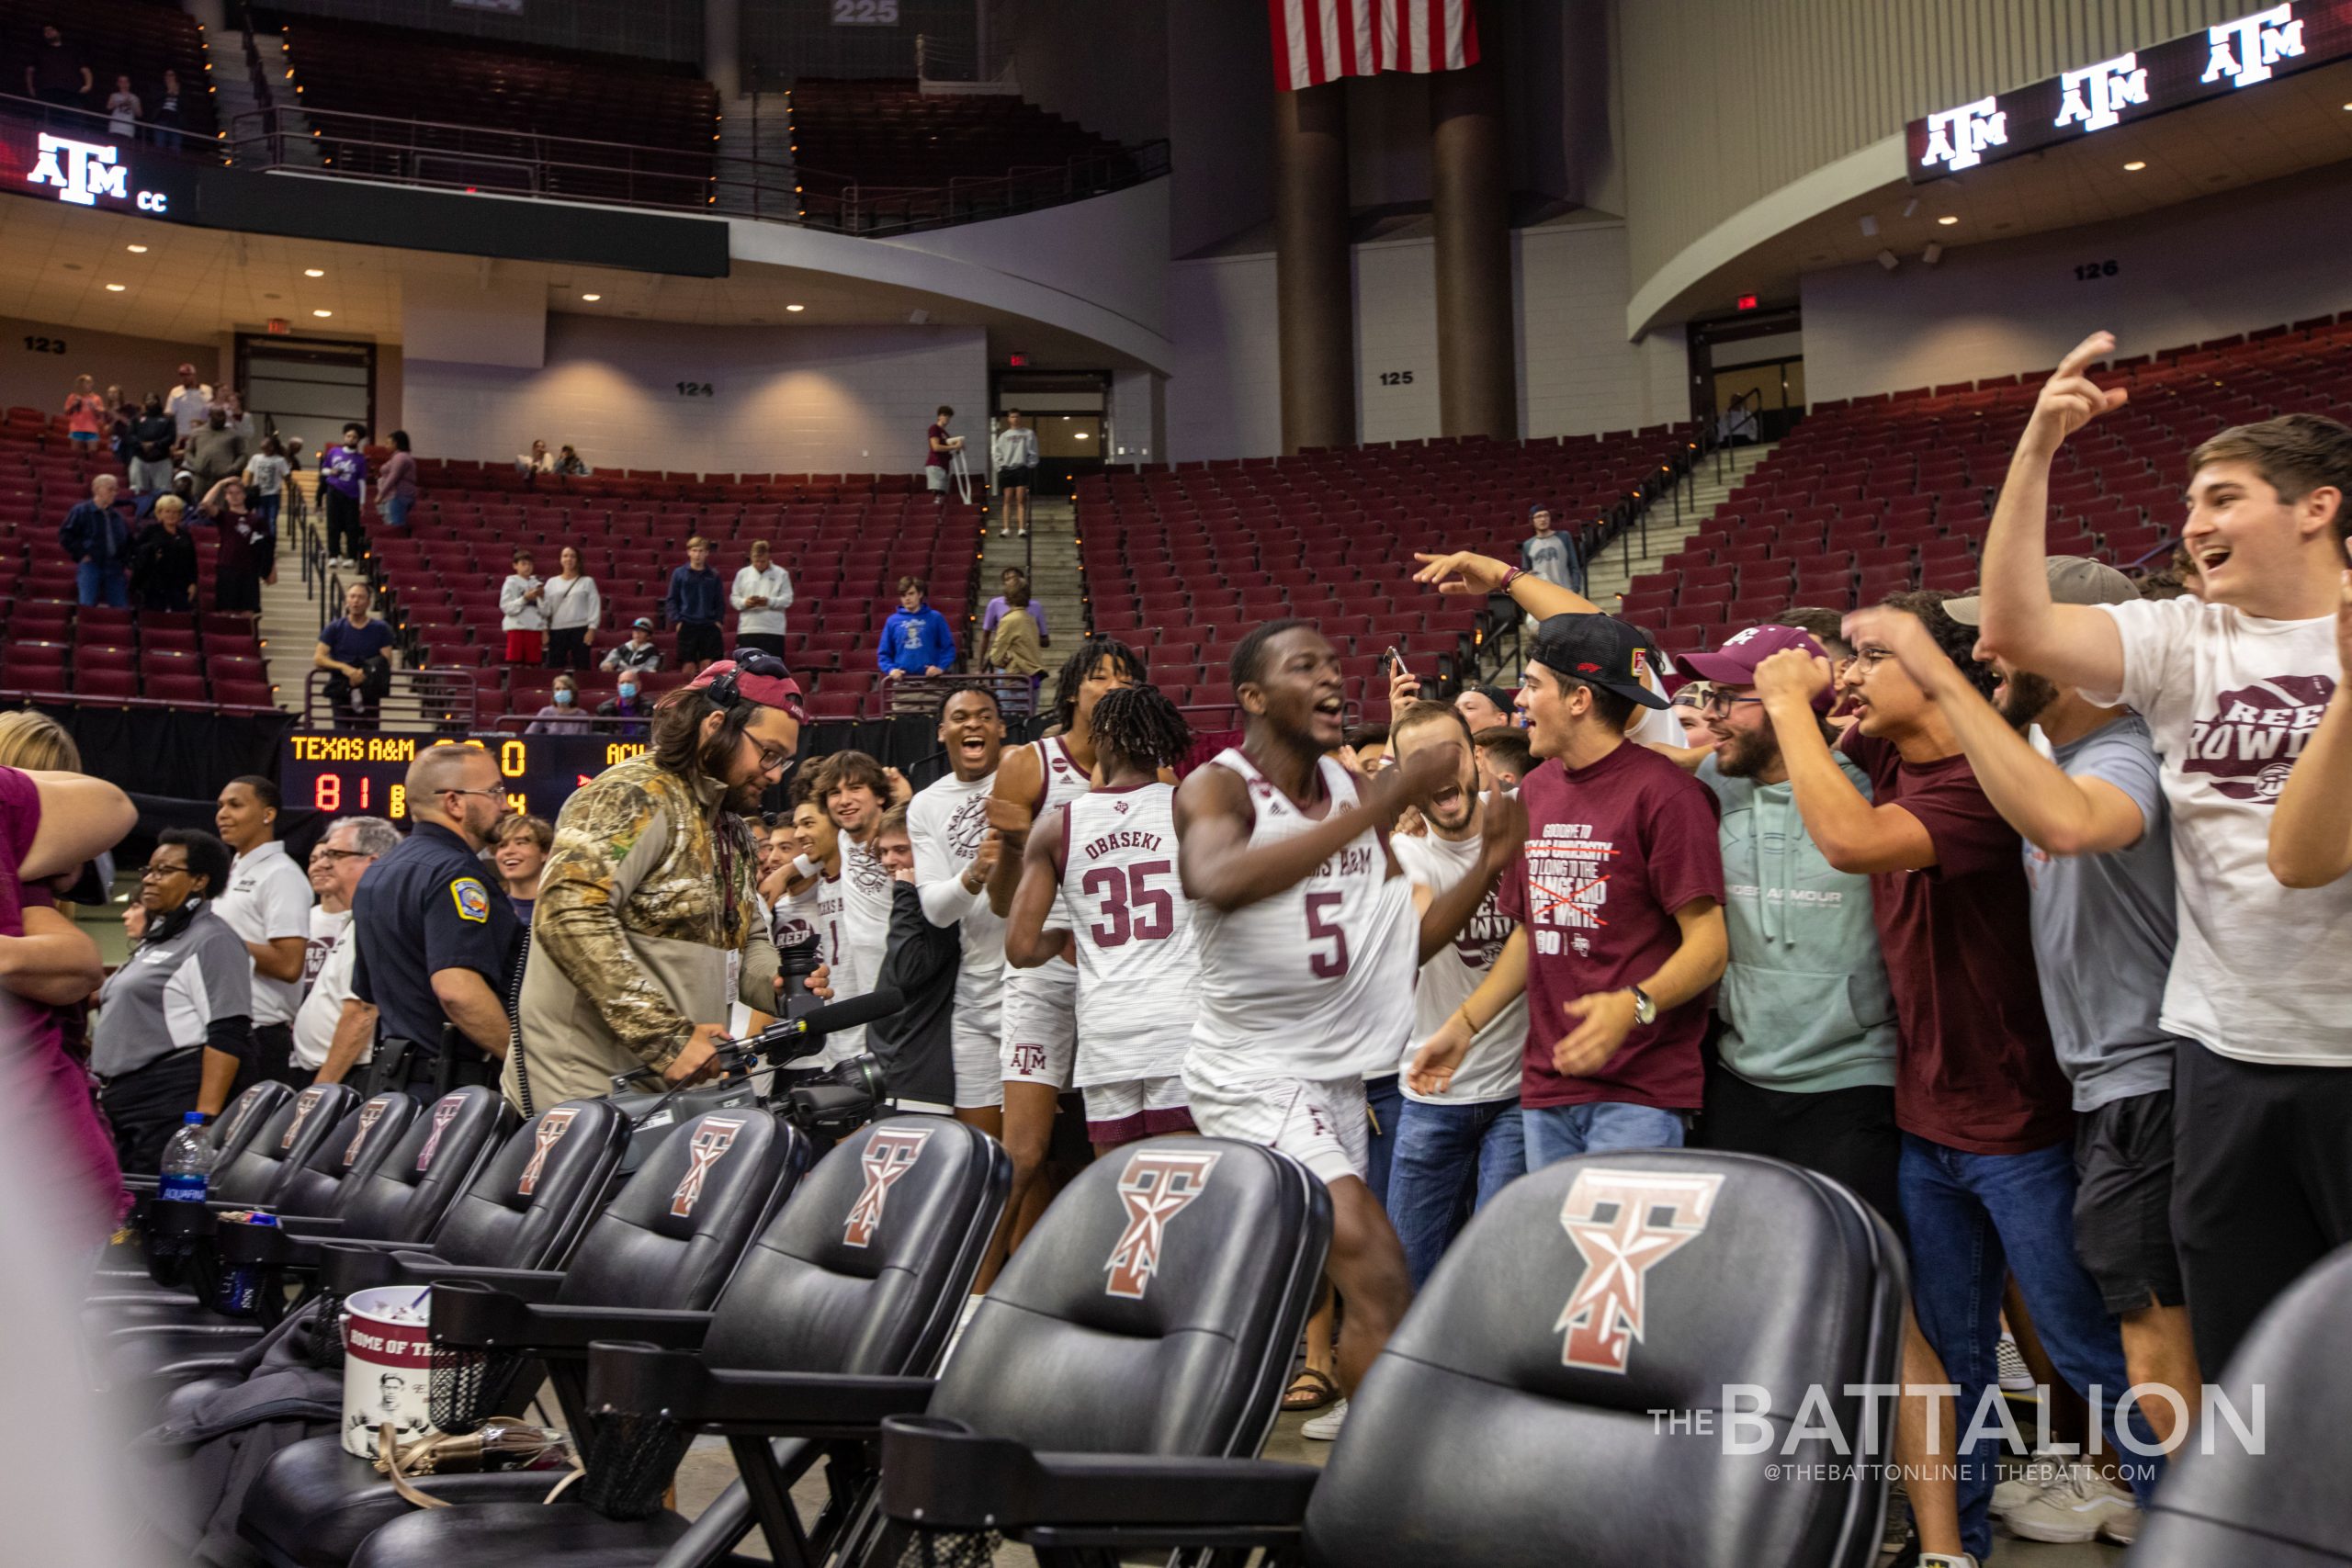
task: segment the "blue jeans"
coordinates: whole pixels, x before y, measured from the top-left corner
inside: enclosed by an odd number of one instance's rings
[[[1385,1206],[1403,1245],[1416,1292],[1421,1288],[1468,1217],[1526,1168],[1521,1111],[1516,1100],[1438,1104],[1407,1099],[1397,1117]]]
[[[1527,1169],[1531,1172],[1574,1156],[1602,1150],[1682,1147],[1685,1141],[1684,1117],[1673,1111],[1627,1102],[1598,1102],[1544,1108],[1529,1107],[1522,1111]]]
[[[397,528],[406,528],[409,513],[413,503],[413,496],[393,496],[385,500],[379,508],[383,520],[387,525]]]
[[[250,509],[256,521],[266,528],[274,532],[282,509],[283,492],[279,494],[264,496],[256,495],[252,498]]]
[[[2105,1450],[2123,1465],[2143,1504],[2152,1488],[2147,1468],[2159,1461],[2121,1446],[2115,1404],[2129,1384],[2117,1323],[2075,1253],[2074,1214],[2075,1179],[2071,1141],[2023,1155],[1992,1156],[1960,1152],[1905,1133],[1898,1181],[1910,1250],[1914,1306],[1921,1329],[1959,1391],[1954,1436],[1963,1436],[1997,1379],[1996,1359],[2004,1276],[2014,1274],[2041,1342],[2060,1376],[2086,1399],[2098,1384]],[[1992,1549],[1988,1502],[1996,1479],[1999,1438],[1984,1438],[1982,1461],[1965,1445],[1959,1455],[1958,1503],[1963,1547],[1983,1561]],[[2155,1435],[2134,1407],[2132,1430],[2143,1447],[2153,1448]]]
[[[1368,1168],[1367,1183],[1376,1201],[1385,1204],[1398,1121],[1404,1100],[1399,1085],[1400,1074],[1389,1074],[1365,1080],[1366,1100],[1371,1117],[1371,1132],[1368,1143]]]
[[[128,582],[120,565],[102,566],[95,560],[85,558],[77,563],[76,572],[78,603],[83,605],[95,605],[103,602],[107,606],[119,608],[128,606]]]

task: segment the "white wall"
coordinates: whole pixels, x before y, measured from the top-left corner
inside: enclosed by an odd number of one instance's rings
[[[168,392],[176,382],[176,366],[193,362],[206,384],[219,385],[218,365],[222,357],[214,344],[176,343],[66,327],[27,319],[0,317],[0,406],[29,406],[52,415],[61,412],[77,375],[88,373],[101,393],[109,385],[120,385],[126,396],[140,398],[152,391]],[[59,343],[65,346],[62,355],[52,350]]]
[[[1433,242],[1424,239],[1355,246],[1353,255],[1358,437],[1363,443],[1422,438],[1438,432],[1440,413]]]
[[[979,328],[705,328],[551,314],[547,320],[546,364],[536,370],[404,356],[402,417],[419,456],[498,460],[510,457],[535,437],[574,444],[597,468],[638,468],[710,472],[911,472],[921,466],[922,432],[940,401],[967,410],[966,428],[978,427],[988,392],[985,334]],[[712,386],[709,397],[680,395],[681,381]]]
[[[401,338],[406,353],[419,358],[534,369],[544,363],[547,348],[548,288],[543,277],[500,277],[488,271],[478,285],[412,282],[401,294]]]
[[[1687,416],[1688,400],[1681,394],[1682,350],[1679,333],[1652,333],[1638,345],[1624,340],[1624,317],[1630,288],[1625,227],[1612,220],[1519,231],[1513,237],[1521,430],[1529,437],[1594,434],[1675,421]]]
[[[858,243],[922,253],[969,264],[1005,278],[1044,286],[1057,296],[1087,302],[1159,337],[1166,333],[1165,270],[1170,251],[1170,179],[1157,179],[1102,196],[1006,218],[928,231],[893,240]]]
[[[1280,452],[1279,357],[1273,256],[1263,254],[1175,263],[1167,271],[1173,366],[1166,389],[1168,460],[1272,456]]]
[[[2126,356],[2352,308],[2345,258],[2352,250],[2352,172],[2340,167],[2126,220],[1999,243],[1955,245],[1933,269],[1910,257],[1892,275],[1872,264],[1808,275],[1801,281],[1808,397],[1815,401],[1975,379],[2054,366],[2063,353],[2095,329],[2113,330]],[[2076,267],[2112,260],[2116,275],[2080,282]]]

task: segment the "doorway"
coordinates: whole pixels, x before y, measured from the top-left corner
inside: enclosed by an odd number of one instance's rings
[[[1108,372],[1004,370],[996,373],[991,398],[990,434],[1001,428],[1004,413],[1017,409],[1036,434],[1040,460],[1032,492],[1038,496],[1070,496],[1079,479],[1102,470],[1110,437],[1107,414],[1111,376]]]
[[[374,436],[376,349],[374,344],[241,334],[236,339],[236,384],[245,391],[245,406],[254,418],[256,435],[275,433],[282,442],[297,436],[302,441],[308,468],[315,468],[318,455],[339,439],[345,423],[358,423]]]
[[[1778,440],[1804,416],[1806,399],[1800,312],[1792,308],[1690,323],[1688,332],[1693,419],[1712,425],[1726,440]]]

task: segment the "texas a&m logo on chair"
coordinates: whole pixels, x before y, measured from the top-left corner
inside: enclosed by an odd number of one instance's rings
[[[705,1117],[689,1140],[689,1166],[673,1194],[670,1211],[672,1217],[690,1217],[714,1166],[729,1150],[745,1123],[743,1119]]]
[[[1142,1149],[1132,1155],[1116,1185],[1126,1212],[1126,1223],[1107,1263],[1106,1294],[1134,1300],[1143,1300],[1160,1263],[1166,1224],[1202,1193],[1210,1172],[1222,1155],[1213,1152],[1190,1153],[1163,1149]]]
[[[1578,1172],[1561,1210],[1561,1223],[1585,1261],[1584,1272],[1553,1329],[1567,1331],[1561,1358],[1565,1366],[1623,1374],[1633,1344],[1645,1337],[1645,1280],[1648,1270],[1703,1232],[1724,1178],[1719,1174],[1670,1175],[1657,1172],[1585,1168]]]
[[[446,1129],[455,1120],[462,1107],[462,1098],[452,1093],[443,1098],[435,1107],[432,1113],[431,1132],[416,1160],[415,1170],[421,1173],[427,1170]]]
[[[863,1190],[850,1210],[843,1230],[843,1245],[862,1248],[869,1245],[883,1216],[888,1190],[913,1168],[936,1128],[890,1125],[877,1128],[870,1134],[859,1157],[865,1179]]]
[[[563,1137],[578,1112],[575,1108],[559,1108],[548,1111],[541,1119],[536,1130],[534,1152],[517,1184],[517,1196],[532,1196],[548,1154],[556,1144]]]

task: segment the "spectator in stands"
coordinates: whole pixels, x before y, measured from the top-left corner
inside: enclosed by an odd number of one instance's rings
[[[925,471],[927,485],[937,504],[944,509],[947,498],[950,463],[954,454],[961,450],[964,445],[963,438],[949,436],[948,427],[955,412],[951,406],[943,404],[936,410],[934,422],[926,431],[927,451]]]
[[[1529,511],[1532,536],[1521,544],[1520,557],[1524,570],[1557,586],[1582,594],[1585,585],[1585,568],[1574,540],[1568,535],[1556,531],[1556,513],[1548,502],[1537,502]]]
[[[373,728],[375,715],[390,687],[390,667],[388,651],[397,638],[391,627],[371,613],[372,592],[365,581],[355,581],[345,589],[344,615],[323,627],[313,653],[313,667],[329,671],[323,693],[334,706],[338,722],[356,728]]]
[[[505,817],[491,834],[491,857],[497,869],[505,895],[519,921],[527,929],[531,921],[542,871],[553,840],[553,829],[546,819],[527,813]]]
[[[1503,724],[1479,730],[1473,735],[1480,784],[1484,790],[1513,792],[1534,765],[1525,729]]]
[[[734,577],[729,597],[738,616],[737,645],[752,647],[783,658],[785,649],[786,610],[795,600],[789,572],[772,560],[770,541],[759,538],[749,546],[749,561]]]
[[[75,451],[87,455],[96,451],[105,432],[110,412],[105,398],[94,389],[93,377],[84,374],[77,377],[64,402],[62,412],[67,420],[69,436]]]
[[[128,604],[128,572],[130,565],[130,521],[116,504],[119,481],[111,473],[100,473],[91,480],[91,496],[70,510],[60,527],[59,543],[69,558],[76,563],[77,603],[85,605],[103,604],[119,609]]]
[[[212,485],[198,509],[217,525],[220,541],[214,579],[214,609],[221,611],[260,612],[262,586],[276,581],[277,534],[248,508],[243,480],[234,473]]]
[[[611,649],[601,661],[599,667],[606,671],[628,672],[657,672],[662,665],[662,652],[653,637],[654,623],[650,617],[640,616],[632,620],[628,638]]]
[[[674,569],[669,581],[663,606],[665,619],[676,632],[679,666],[689,677],[698,674],[706,665],[723,657],[722,618],[725,607],[725,587],[718,572],[708,566],[712,547],[708,539],[697,535],[688,540],[688,564]]]
[[[985,609],[980,631],[983,639],[990,638],[1000,622],[1008,612],[1023,609],[1032,617],[1037,646],[1050,649],[1049,628],[1043,606],[1034,598],[1026,574],[1019,568],[1006,567],[1001,574],[1001,593],[989,601]]]
[[[176,828],[162,831],[141,878],[138,904],[145,918],[136,961],[121,964],[102,987],[92,1040],[92,1068],[101,1080],[103,1102],[123,1168],[138,1174],[157,1170],[165,1145],[192,1110],[209,1118],[220,1114],[252,1055],[252,961],[244,944],[210,906],[231,876],[231,852],[219,839],[199,829]]]
[[[25,67],[26,95],[66,111],[81,110],[96,85],[92,70],[68,44],[55,24],[43,23],[41,47],[34,51],[33,61]],[[73,131],[81,131],[78,114],[51,117],[52,122]]]
[[[365,1061],[372,1046],[377,1010],[351,995],[356,945],[350,907],[365,871],[402,840],[399,829],[382,817],[364,816],[338,818],[322,839],[312,861],[324,861],[323,881],[316,874],[311,880],[320,892],[320,906],[313,917],[314,973],[293,1025],[292,1059],[300,1076],[318,1076],[341,1041],[354,1060]],[[321,913],[332,907],[340,908],[324,954],[315,953]]]
[[[560,573],[546,581],[544,599],[548,628],[546,661],[548,668],[585,671],[590,667],[593,638],[604,608],[596,581],[583,573],[579,549],[567,545],[560,550]]]
[[[944,615],[926,604],[926,584],[920,578],[906,576],[899,580],[899,607],[887,618],[877,646],[877,667],[887,681],[910,674],[935,676],[953,667],[957,656],[952,630]]]
[[[198,380],[197,367],[191,363],[183,363],[177,368],[179,381],[168,397],[165,409],[174,420],[176,436],[182,441],[205,424],[212,401],[211,388]]]
[[[130,456],[127,464],[130,487],[134,494],[151,494],[169,489],[173,475],[173,449],[177,441],[177,428],[166,412],[161,394],[150,394],[129,429]]]
[[[102,395],[107,410],[102,442],[119,462],[127,466],[134,453],[129,440],[130,428],[140,416],[141,409],[137,402],[125,397],[119,386],[110,384]]]
[[[137,123],[143,112],[143,107],[132,85],[129,74],[117,74],[113,90],[107,99],[106,107],[108,117],[107,135],[116,140],[131,141],[137,133]]]
[[[227,408],[216,403],[208,409],[204,424],[185,437],[181,445],[182,466],[194,476],[199,493],[209,492],[220,479],[242,475],[247,450],[243,436],[229,427]]]
[[[517,456],[515,460],[518,471],[529,477],[554,472],[554,457],[544,440],[535,438],[526,453]]]
[[[251,414],[243,402],[241,394],[233,388],[224,388],[220,395],[219,403],[223,412],[226,427],[243,438],[249,453],[254,447],[254,423]]]
[[[1502,688],[1492,686],[1469,686],[1457,694],[1453,705],[1474,733],[1498,727],[1513,726],[1521,722],[1515,698]]]
[[[252,511],[275,531],[280,515],[286,481],[289,468],[277,437],[272,434],[262,438],[258,450],[248,458],[243,475]]]
[[[365,432],[356,423],[345,425],[338,444],[329,446],[320,458],[319,481],[326,513],[326,543],[331,564],[356,567],[367,549],[361,517],[361,503],[368,476],[368,462],[362,447]]]
[[[1677,692],[1673,699],[1674,716],[1681,726],[1688,745],[1695,747],[1712,747],[1715,740],[1706,711],[1712,696],[1712,685],[1702,679],[1686,682]]]
[[[624,669],[616,688],[616,696],[599,704],[596,712],[599,718],[630,720],[609,728],[610,732],[624,739],[642,740],[648,731],[644,720],[653,712],[653,704],[643,696],[639,674],[636,671]]]
[[[194,592],[199,576],[196,541],[185,524],[186,503],[176,493],[155,497],[151,519],[135,536],[130,546],[130,589],[139,609],[187,614],[194,609]]]
[[[305,998],[315,983],[321,967],[336,934],[348,923],[349,903],[334,878],[335,859],[328,852],[327,835],[322,834],[311,850],[306,864],[307,877],[315,899],[311,913],[311,930],[306,950],[301,984]]]
[[[235,931],[247,948],[253,963],[252,1011],[254,1047],[252,1077],[290,1082],[291,1021],[298,1008],[306,964],[313,896],[305,870],[291,860],[275,831],[282,803],[275,783],[260,775],[242,775],[222,787],[216,805],[216,829],[235,857],[228,881],[215,897],[213,910]]]
[[[502,627],[505,635],[505,659],[508,664],[537,666],[543,663],[548,620],[545,582],[536,574],[534,558],[529,549],[519,547],[513,554],[511,573],[500,585]]]
[[[527,728],[526,734],[569,735],[588,733],[592,727],[579,708],[577,679],[568,671],[556,676],[548,703],[537,711],[534,720]]]
[[[417,463],[412,454],[411,438],[404,430],[394,430],[389,437],[393,451],[378,478],[377,507],[386,525],[403,530],[408,527],[408,514],[419,493]]]
[[[181,85],[175,71],[168,66],[163,73],[163,91],[157,105],[150,116],[150,124],[155,127],[154,142],[159,149],[177,150],[183,142],[179,129],[182,125]]]
[[[560,477],[588,477],[593,471],[570,443],[561,446],[554,464],[552,472]]]
[[[1000,511],[1000,536],[1012,536],[1016,527],[1021,537],[1029,534],[1029,500],[1039,458],[1036,433],[1023,424],[1022,412],[1016,409],[1006,412],[1004,427],[993,438],[991,460]]]
[[[1037,616],[1040,607],[1032,601],[1010,609],[998,618],[983,659],[989,669],[1028,676],[1034,686],[1040,682],[1047,665],[1043,656],[1044,639]]]

